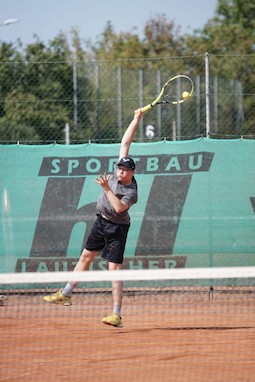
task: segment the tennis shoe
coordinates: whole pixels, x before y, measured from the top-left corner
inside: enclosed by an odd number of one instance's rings
[[[115,327],[122,327],[122,320],[120,316],[119,316],[115,313],[110,313],[110,314],[102,319],[102,322],[105,324],[111,325]]]
[[[48,296],[44,296],[43,299],[46,302],[51,303],[58,304],[66,306],[68,306],[72,305],[71,298],[72,297],[65,296],[62,294],[62,290],[59,291]]]

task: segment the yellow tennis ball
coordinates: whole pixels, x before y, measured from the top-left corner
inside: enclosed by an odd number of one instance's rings
[[[190,95],[188,91],[184,91],[182,94],[183,99],[187,99]]]

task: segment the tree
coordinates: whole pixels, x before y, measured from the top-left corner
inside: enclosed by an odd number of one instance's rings
[[[139,40],[139,37],[135,34],[127,32],[122,32],[118,34],[114,32],[114,28],[109,20],[100,38],[97,42],[95,46],[92,47],[96,60],[111,60],[116,61],[137,59],[142,57],[142,44]]]
[[[62,34],[60,34],[47,46],[37,38],[35,42],[27,46],[21,54],[17,52],[12,45],[2,44],[0,52],[1,59],[0,82],[1,105],[0,108],[0,124],[4,132],[4,126],[15,126],[15,140],[19,137],[25,138],[23,133],[26,129],[26,138],[31,140],[38,139],[42,142],[64,139],[64,129],[66,122],[72,126],[74,118],[74,61],[70,61],[71,53],[66,37]],[[85,73],[83,71],[76,74],[76,79],[78,84],[77,95],[79,99],[78,110],[78,121],[80,129],[86,129],[91,109],[85,102],[89,86]],[[75,132],[73,134],[75,140]]]
[[[207,22],[202,30],[196,35],[187,36],[187,42],[190,49],[199,53],[204,53],[208,51],[212,54],[233,54],[233,52],[237,52],[240,54],[254,54],[255,24],[255,2],[248,0],[219,0],[218,3],[215,16]]]
[[[153,18],[149,19],[146,23],[144,29],[144,39],[140,40],[138,35],[135,33],[122,32],[118,34],[114,32],[114,29],[110,21],[108,22],[101,36],[101,40],[97,42],[96,46],[92,47],[96,60],[105,60],[122,61],[129,60],[127,67],[134,68],[141,67],[141,59],[150,59],[168,56],[174,57],[179,56],[183,53],[185,42],[184,37],[180,35],[180,27],[176,26],[173,20],[168,20],[164,14],[160,14]],[[154,64],[156,68],[159,63],[155,61]],[[121,62],[121,66],[125,67],[125,62]],[[134,63],[130,60],[134,59]],[[140,59],[140,62],[135,61]],[[142,64],[144,68],[144,62]]]
[[[168,20],[165,14],[159,14],[156,18],[152,18],[147,21],[144,30],[144,34],[145,36],[143,48],[144,50],[145,56],[153,57],[172,56],[178,56],[182,54],[183,46],[183,38],[180,34],[180,27],[175,25],[174,20]]]
[[[187,36],[187,45],[190,52],[202,53],[209,52],[211,55],[210,71],[211,77],[216,76],[229,81],[237,81],[242,85],[243,99],[243,106],[245,118],[246,131],[242,130],[243,134],[255,134],[255,120],[252,111],[255,107],[252,97],[252,90],[255,86],[254,62],[255,20],[255,5],[254,1],[246,0],[219,0],[218,3],[215,16],[207,22],[203,29],[197,35]],[[230,118],[230,132],[234,121]],[[234,97],[228,102],[233,104]],[[232,93],[228,89],[227,94]],[[225,110],[227,115],[229,108]]]

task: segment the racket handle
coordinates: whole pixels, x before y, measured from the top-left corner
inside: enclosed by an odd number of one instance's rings
[[[142,112],[145,112],[152,108],[154,105],[153,104],[149,104],[147,105],[142,108],[141,109]]]

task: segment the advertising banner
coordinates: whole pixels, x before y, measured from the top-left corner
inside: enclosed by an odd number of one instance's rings
[[[138,185],[138,203],[130,208],[131,223],[125,253],[124,269],[150,269],[157,268],[255,265],[255,140],[217,140],[201,138],[193,141],[142,143],[132,143],[130,154],[136,162],[136,178]],[[1,201],[0,228],[0,272],[11,272],[71,271],[77,262],[91,227],[96,217],[96,205],[98,197],[102,190],[95,180],[99,173],[112,173],[118,160],[119,144],[88,144],[77,145],[47,145],[41,146],[19,145],[0,145],[0,189]],[[94,269],[107,269],[107,263],[98,255],[92,267]]]

